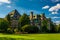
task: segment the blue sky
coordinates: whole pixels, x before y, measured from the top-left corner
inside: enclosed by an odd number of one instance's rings
[[[10,12],[15,9],[17,9],[20,14],[27,13],[29,16],[30,11],[33,11],[35,13],[33,14],[38,14],[45,13],[45,14],[47,18],[50,17],[51,18],[53,22],[55,22],[59,24],[60,22],[60,0],[0,0],[0,17],[3,18]]]

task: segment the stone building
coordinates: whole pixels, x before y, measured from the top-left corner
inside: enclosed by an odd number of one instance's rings
[[[39,15],[34,15],[32,11],[30,14],[30,21],[31,25],[35,25],[36,26],[40,29],[42,29],[43,24],[44,26],[43,21],[46,20],[47,22],[48,27],[47,27],[50,31],[51,26],[50,23],[51,25],[51,20],[48,18],[46,18],[44,13],[43,13]]]
[[[30,12],[29,19],[30,17],[30,24],[33,25],[37,26],[40,30],[42,25],[43,25],[42,22],[44,20],[47,20],[48,23],[49,27],[47,28],[50,28],[50,20],[48,20],[47,19],[45,16],[45,14],[43,13],[39,15],[34,15],[33,12]],[[10,17],[10,21],[11,25],[9,26],[14,27],[18,27],[18,21],[21,15],[20,14],[17,10],[14,10],[8,14]]]
[[[14,10],[8,14],[10,17],[10,26],[14,28],[14,27],[18,27],[18,21],[20,17],[21,16],[17,10]]]

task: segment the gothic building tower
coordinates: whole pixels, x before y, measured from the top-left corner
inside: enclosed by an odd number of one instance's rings
[[[40,29],[41,23],[41,16],[39,15],[33,15],[33,12],[31,12],[30,15],[30,23],[31,25],[35,25],[36,26]]]
[[[14,10],[8,14],[10,17],[10,26],[14,28],[14,27],[18,27],[18,21],[20,17],[20,14],[19,13],[16,9]]]
[[[30,24],[33,25],[34,25],[33,16],[33,12],[31,12],[30,15]]]
[[[30,20],[33,20],[33,12],[31,12],[30,15]]]

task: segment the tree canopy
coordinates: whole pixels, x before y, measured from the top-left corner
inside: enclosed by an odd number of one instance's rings
[[[1,18],[0,19],[0,30],[7,30],[8,26],[9,26],[9,22]]]
[[[19,19],[19,26],[21,27],[25,25],[30,23],[29,16],[28,15],[24,13]]]
[[[39,32],[39,28],[35,26],[28,25],[24,25],[22,28],[23,33],[24,32],[33,33],[38,33]]]

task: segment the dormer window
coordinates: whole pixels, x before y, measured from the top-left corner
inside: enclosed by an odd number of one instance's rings
[[[35,17],[35,16],[34,15],[34,17]]]
[[[10,17],[13,17],[13,15],[10,15]]]

